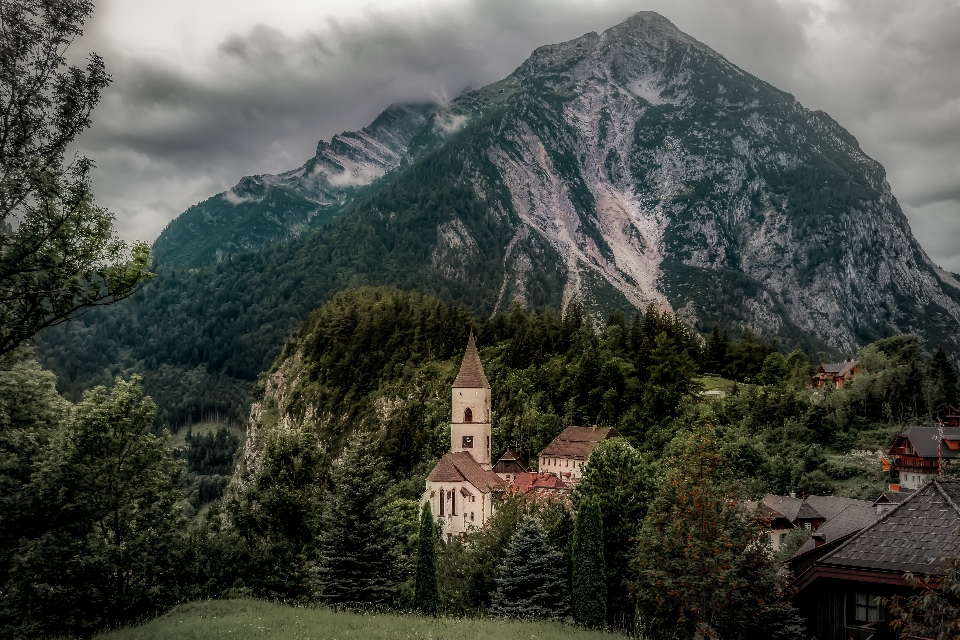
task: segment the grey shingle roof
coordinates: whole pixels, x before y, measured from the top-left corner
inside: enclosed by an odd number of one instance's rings
[[[461,367],[453,384],[453,388],[491,388],[485,376],[475,343],[473,335],[471,330]]]
[[[803,504],[803,499],[793,497],[768,494],[763,498],[763,504],[767,507],[779,513],[792,523],[795,520],[800,509]]]
[[[927,574],[936,573],[940,568],[943,556],[954,551],[960,538],[956,533],[960,523],[960,480],[935,480],[917,491],[874,523],[819,560],[818,564],[829,566]]]
[[[859,362],[855,361],[846,361],[848,362],[834,363],[827,363],[821,364],[819,368],[825,373],[839,376],[844,375],[856,366]]]
[[[810,505],[809,501],[804,501],[798,511],[796,518],[799,519],[815,519],[826,518]]]
[[[827,521],[817,529],[816,535],[821,536],[824,543],[828,543],[867,527],[879,518],[875,507],[864,501],[855,500],[841,511]],[[799,555],[815,547],[815,541],[811,538],[801,546],[795,555]]]
[[[808,496],[805,501],[828,521],[835,517],[849,506],[854,505],[862,507],[871,507],[871,503],[867,501],[834,496]]]

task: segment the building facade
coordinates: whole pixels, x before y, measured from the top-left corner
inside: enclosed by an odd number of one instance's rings
[[[451,399],[451,435],[450,452],[445,454],[427,477],[420,507],[429,502],[433,513],[447,539],[464,534],[473,528],[482,527],[494,513],[494,494],[505,489],[507,483],[491,469],[491,388],[485,376],[472,333],[471,332],[461,366],[452,388]]]
[[[576,485],[583,476],[583,469],[592,451],[604,440],[620,436],[615,428],[609,427],[599,427],[595,425],[591,427],[582,427],[574,426],[568,427],[539,453],[539,472],[544,473],[552,473],[569,485]]]

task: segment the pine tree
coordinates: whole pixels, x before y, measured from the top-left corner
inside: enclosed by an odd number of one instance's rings
[[[414,603],[418,611],[427,614],[435,614],[439,608],[440,602],[436,571],[436,529],[429,501],[423,507],[418,537]]]
[[[599,501],[589,498],[580,502],[574,533],[573,548],[572,605],[574,621],[590,628],[602,628],[606,621],[606,567],[604,557],[602,519]]]
[[[346,448],[340,462],[330,473],[332,489],[327,494],[322,518],[323,530],[320,541],[320,558],[316,572],[318,594],[323,601],[334,606],[359,607],[385,603],[395,589],[397,560],[394,542],[389,534],[389,520],[382,508],[389,482],[382,460],[374,453],[371,437],[356,437]]]
[[[491,615],[518,618],[544,618],[557,619],[566,616],[569,611],[569,585],[564,574],[562,554],[550,546],[538,521],[531,517],[527,517],[513,538],[500,566],[496,589],[492,595]]]

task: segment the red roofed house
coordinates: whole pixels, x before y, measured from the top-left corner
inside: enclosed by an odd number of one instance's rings
[[[494,513],[493,494],[504,490],[507,483],[491,469],[491,390],[483,370],[473,337],[471,332],[461,367],[452,389],[451,452],[444,455],[426,479],[425,491],[421,499],[421,505],[430,502],[433,515],[440,522],[442,530],[448,539],[466,532],[471,528],[483,526]]]
[[[553,499],[565,502],[569,501],[570,486],[558,477],[551,474],[532,472],[526,472],[515,477],[509,489],[511,491],[518,491],[541,500]]]
[[[822,388],[829,384],[833,384],[837,389],[842,389],[845,383],[861,372],[859,361],[845,361],[847,362],[821,364],[813,378],[812,383],[815,388]]]
[[[574,485],[582,478],[584,465],[592,452],[603,440],[620,436],[615,428],[609,427],[598,428],[595,424],[591,427],[580,427],[574,426],[568,427],[539,453],[539,468],[541,472],[553,473],[563,480],[568,484]]]

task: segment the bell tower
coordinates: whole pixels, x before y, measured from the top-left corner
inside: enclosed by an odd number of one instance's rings
[[[482,468],[489,471],[492,467],[491,460],[491,389],[484,373],[471,330],[461,367],[452,387],[451,442],[451,453],[464,452],[469,453]]]

